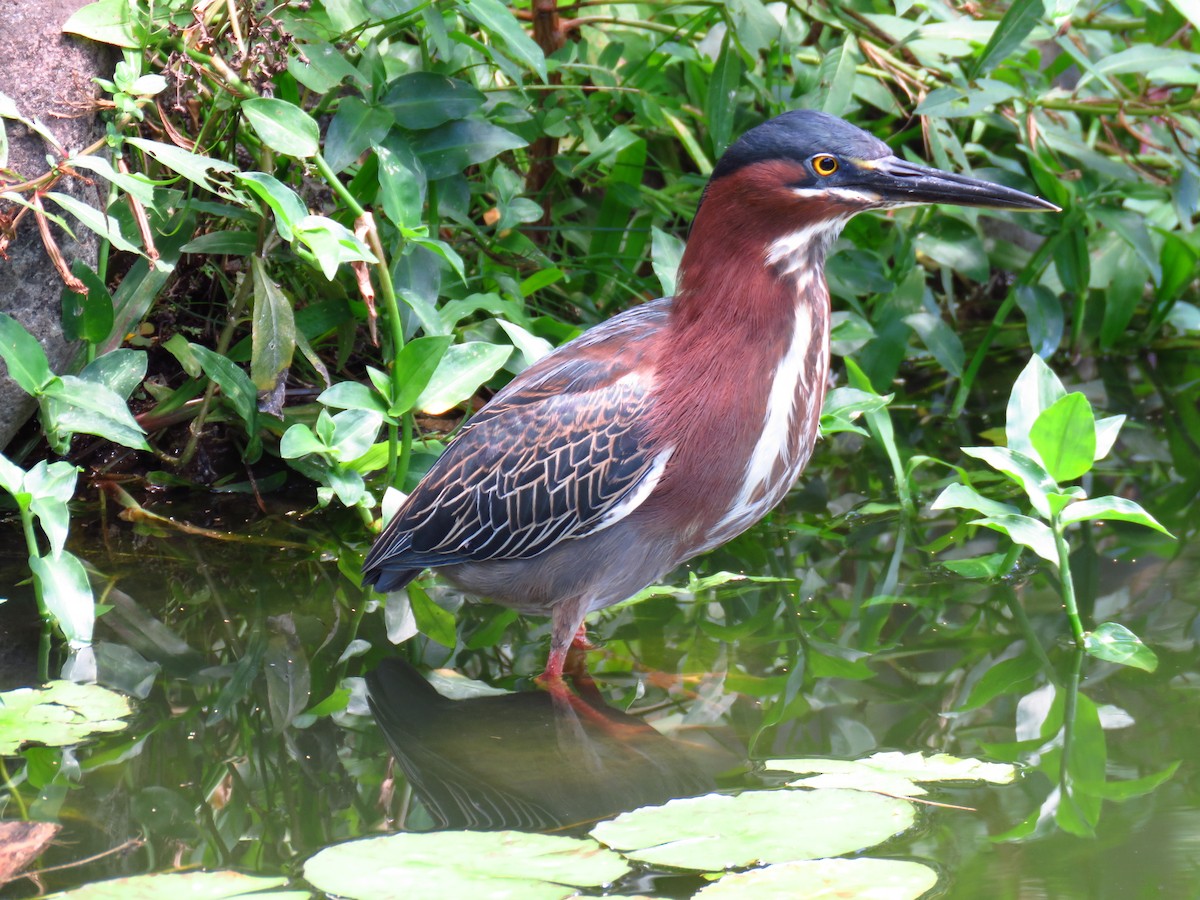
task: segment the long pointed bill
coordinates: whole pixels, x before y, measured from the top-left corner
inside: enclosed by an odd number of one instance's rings
[[[908,162],[893,156],[872,161],[860,170],[863,180],[863,186],[878,194],[886,202],[907,204],[940,203],[998,209],[1060,211],[1060,207],[1038,197],[1001,185]]]

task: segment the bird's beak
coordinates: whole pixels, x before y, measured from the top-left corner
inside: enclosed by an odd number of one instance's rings
[[[1061,211],[1060,207],[1038,197],[997,184],[912,163],[893,156],[862,163],[860,170],[863,185],[879,195],[884,202],[902,204],[939,203],[999,209],[1052,211]]]

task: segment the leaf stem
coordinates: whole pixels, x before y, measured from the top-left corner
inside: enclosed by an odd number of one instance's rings
[[[1069,547],[1065,538],[1065,526],[1061,523],[1059,513],[1052,515],[1051,524],[1057,551],[1061,590],[1071,627],[1075,644],[1080,649],[1084,649],[1084,633],[1078,611],[1070,565],[1070,556]]]

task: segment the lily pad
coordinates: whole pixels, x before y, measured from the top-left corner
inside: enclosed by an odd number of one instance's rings
[[[231,871],[166,873],[134,876],[89,884],[63,893],[51,895],[47,900],[61,897],[76,900],[159,900],[164,897],[185,897],[189,900],[225,900],[250,896],[273,900],[304,900],[313,896],[307,891],[288,891],[259,894],[286,884],[287,878],[250,876]]]
[[[321,890],[356,900],[450,900],[467,897],[510,897],[525,900],[559,900],[575,895],[578,887],[598,887],[622,877],[630,869],[620,857],[590,840],[509,831],[495,832],[448,831],[432,833],[404,833],[343,843],[322,850],[304,864],[304,878]]]
[[[854,790],[777,790],[746,792],[735,796],[718,794],[674,800],[661,806],[641,808],[597,825],[590,833],[599,841],[633,859],[668,867],[707,871],[841,855],[875,845],[910,827],[915,816],[912,805],[902,800]]]
[[[914,782],[983,781],[996,784],[1010,784],[1016,775],[1012,765],[960,758],[944,754],[925,755],[921,753],[878,752],[862,760],[843,760],[820,758],[767,760],[766,768],[801,773],[812,773],[813,777],[790,782],[791,786],[830,788],[836,787],[878,792],[892,796],[909,797],[921,796],[926,792]]]
[[[935,870],[919,863],[900,860],[863,858],[855,859],[839,859],[835,858],[784,863],[726,876],[695,894],[697,900],[742,900],[751,896],[756,900],[791,900],[798,897],[814,900],[825,898],[844,900],[916,900],[936,885],[938,876]]]
[[[122,731],[128,724],[121,720],[132,712],[128,699],[122,695],[97,685],[57,681],[38,689],[26,688],[0,693],[0,755],[13,755],[23,744],[38,743],[50,746],[64,746],[77,743],[96,733]]]

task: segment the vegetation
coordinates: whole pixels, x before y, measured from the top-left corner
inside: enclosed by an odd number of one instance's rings
[[[342,0],[282,6],[98,0],[72,16],[68,31],[120,48],[121,62],[101,90],[108,136],[3,193],[22,229],[44,219],[103,237],[98,270],[64,272],[64,329],[88,348],[79,373],[55,373],[16,322],[0,316],[0,359],[40,405],[39,428],[0,456],[0,485],[15,499],[43,614],[73,646],[91,639],[95,582],[114,627],[145,633],[137,651],[173,675],[162,699],[178,717],[153,725],[176,750],[136,809],[146,836],[167,834],[198,863],[276,872],[299,852],[373,829],[371,795],[385,778],[362,731],[361,671],[403,641],[410,658],[509,685],[539,657],[537,626],[491,606],[465,612],[430,579],[386,602],[359,587],[359,565],[373,527],[425,470],[465,415],[536,357],[617,311],[670,290],[688,222],[713,163],[735,136],[774,113],[809,106],[849,118],[907,156],[1033,190],[1064,208],[1062,216],[1003,217],[948,207],[854,218],[829,262],[839,384],[826,406],[824,441],[801,488],[769,527],[700,562],[686,587],[657,587],[603,621],[608,650],[599,672],[739,670],[736,689],[760,704],[742,718],[751,755],[821,708],[814,681],[833,678],[837,703],[856,704],[875,663],[924,691],[950,674],[902,661],[960,640],[952,699],[928,698],[978,729],[946,728],[969,752],[1032,762],[1055,791],[1004,836],[1023,840],[1053,823],[1075,835],[1095,833],[1103,800],[1137,798],[1171,777],[1173,765],[1115,780],[1105,770],[1106,737],[1098,705],[1079,692],[1081,656],[1060,656],[1054,640],[1068,633],[1051,597],[1067,602],[1071,637],[1097,658],[1153,670],[1156,658],[1124,625],[1085,630],[1101,591],[1097,560],[1170,559],[1197,536],[1193,501],[1200,488],[1200,231],[1200,58],[1194,8],[1185,4],[875,2],[583,3],[554,12],[498,0]],[[84,499],[111,499],[146,533],[176,527],[152,514],[154,490],[214,497],[233,490],[329,511],[307,533],[255,534],[312,583],[312,599],[337,611],[333,621],[256,598],[232,616],[222,597],[236,583],[206,584],[183,552],[165,548],[173,575],[154,618],[189,638],[174,642],[133,619],[112,584],[66,548],[77,465]],[[301,825],[314,796],[282,777],[303,746],[347,761],[335,821]],[[53,766],[33,747],[7,788],[37,795],[36,813],[57,816],[78,768]],[[998,734],[981,709],[1043,698],[1019,739]],[[1178,633],[1130,602],[1123,611],[1167,660]],[[106,209],[92,211],[53,188],[66,178],[91,178],[106,194]],[[288,749],[231,750],[236,741],[255,733],[287,735]],[[134,739],[88,767],[141,753]],[[147,675],[125,657],[116,668],[130,685]],[[992,419],[996,397],[1011,397],[1004,429]],[[0,102],[0,125],[32,118]],[[304,770],[325,789],[343,775]],[[664,643],[659,633],[668,618],[683,636]],[[270,814],[292,800],[293,827]],[[218,808],[218,785],[241,802]],[[212,737],[204,750],[184,733]]]

